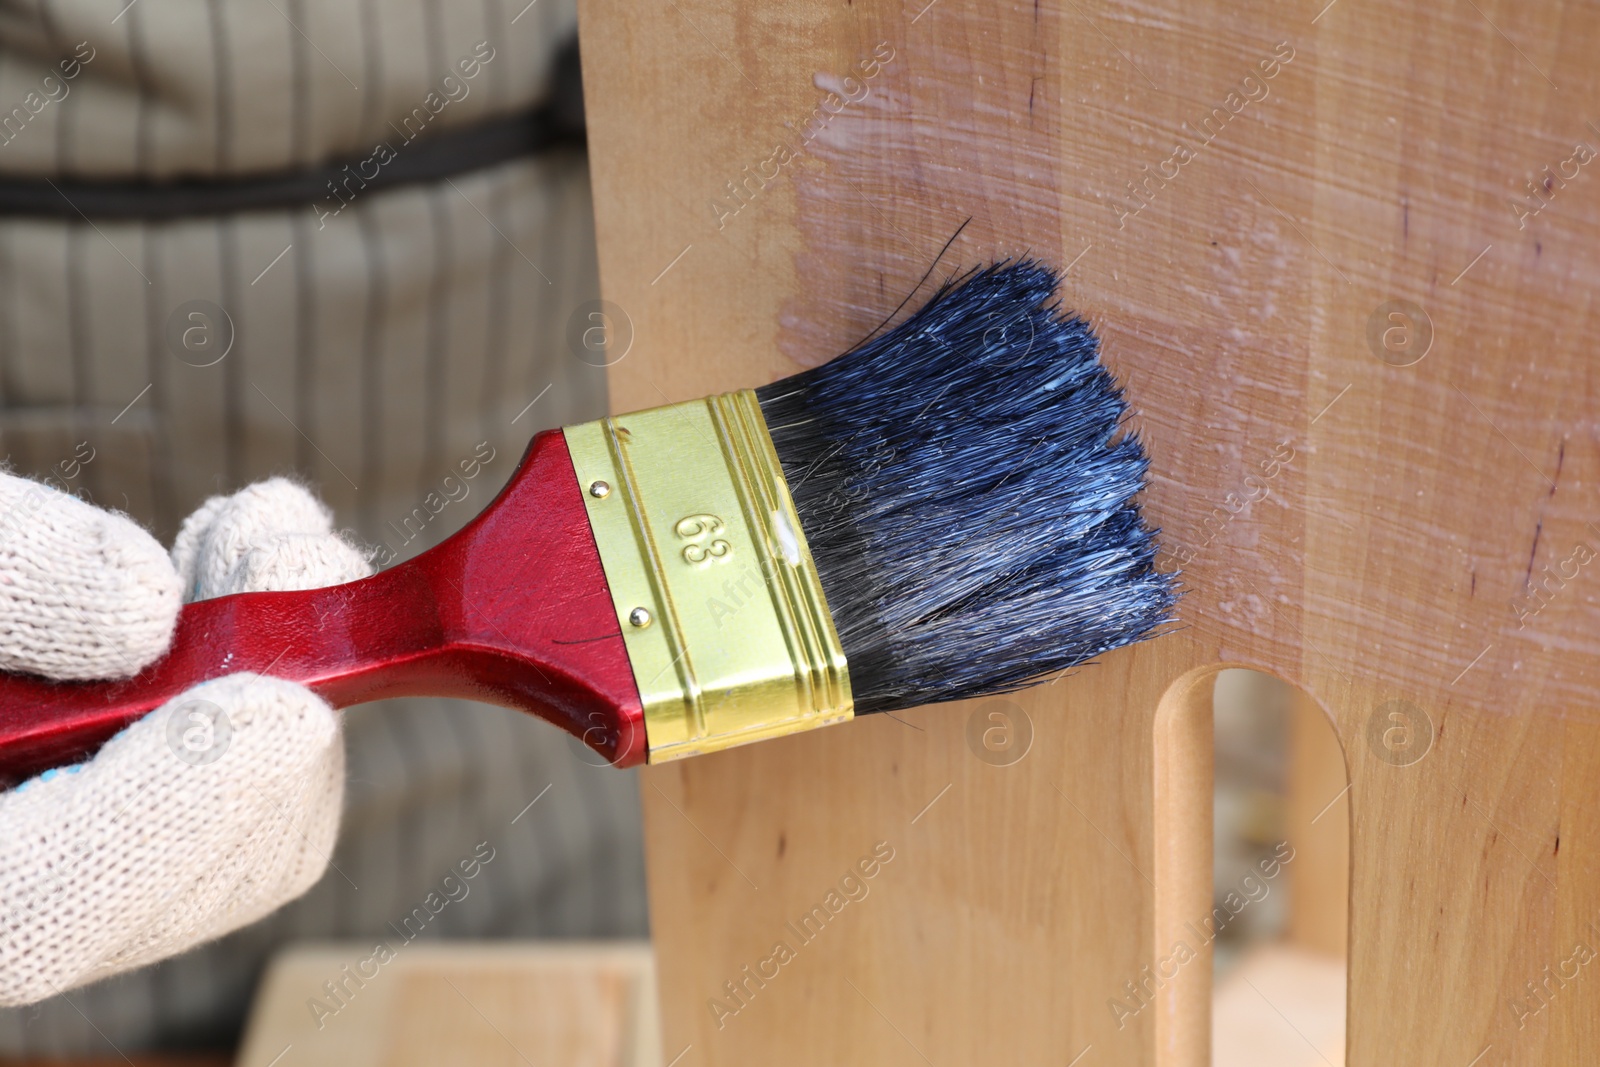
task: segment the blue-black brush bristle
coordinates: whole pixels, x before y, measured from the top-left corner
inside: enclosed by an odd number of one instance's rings
[[[950,282],[900,325],[824,365],[756,390],[845,651],[858,714],[1011,691],[1159,631],[1170,619],[1177,595],[1173,577],[1155,570],[1155,532],[1144,525],[1134,498],[1143,487],[1148,458],[1135,434],[1118,432],[1128,408],[1087,323],[1059,311],[1054,270],[1027,260],[976,269]]]

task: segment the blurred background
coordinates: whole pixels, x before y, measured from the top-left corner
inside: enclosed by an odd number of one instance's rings
[[[319,0],[240,5],[191,0],[19,0],[0,5],[0,452],[19,474],[59,476],[96,503],[128,512],[168,543],[182,518],[210,496],[282,472],[305,479],[383,560],[404,559],[441,541],[493,498],[536,430],[598,417],[606,408],[603,357],[567,338],[597,286],[573,0]],[[641,939],[647,932],[636,776],[600,766],[539,721],[505,709],[420,699],[352,709],[346,716],[349,776],[342,836],[328,873],[309,894],[263,922],[176,959],[29,1008],[0,1011],[0,1056],[105,1058],[234,1048],[270,953],[289,942],[336,939],[365,945],[364,954],[481,845],[494,856],[417,939]]]
[[[1345,1050],[1346,950],[1349,901],[1349,781],[1341,748],[1326,715],[1294,687],[1261,672],[1231,668],[1217,674],[1213,699],[1215,773],[1213,819],[1213,909],[1206,929],[1215,929],[1213,965],[1213,1067],[1293,1067],[1344,1063]]]

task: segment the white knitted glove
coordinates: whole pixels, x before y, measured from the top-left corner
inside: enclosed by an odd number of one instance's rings
[[[46,773],[0,796],[0,1005],[28,1003],[186,950],[262,917],[311,888],[325,870],[338,831],[345,755],[334,711],[309,690],[283,680],[240,674],[201,684],[123,731],[84,764]],[[333,532],[331,514],[302,487],[279,478],[209,501],[184,523],[169,560],[155,540],[132,521],[31,481],[0,473],[0,668],[69,679],[128,676],[160,656],[170,641],[181,601],[255,590],[313,588],[361,578],[372,570],[364,555]]]

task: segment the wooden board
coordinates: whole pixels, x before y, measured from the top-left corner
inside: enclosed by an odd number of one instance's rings
[[[637,943],[430,943],[407,945],[397,940],[386,958],[367,943],[308,943],[287,949],[272,960],[253,1005],[235,1067],[433,1067],[440,1064],[502,1065],[561,1064],[571,1067],[662,1067],[650,946]]]
[[[586,0],[582,23],[603,292],[631,322],[631,347],[611,371],[614,406],[623,410],[771,380],[850,345],[933,277],[994,257],[1031,253],[1068,269],[1062,299],[1098,324],[1107,359],[1124,380],[1155,464],[1146,506],[1186,579],[1185,630],[1015,700],[1034,732],[1025,758],[997,767],[968,746],[971,705],[933,708],[650,771],[644,787],[668,1059],[690,1064],[1204,1063],[1210,979],[1203,950],[1139,1012],[1119,1017],[1114,1001],[1210,903],[1193,805],[1206,805],[1205,673],[1227,663],[1269,670],[1302,688],[1336,724],[1352,783],[1333,811],[1352,825],[1348,1063],[1581,1063],[1600,1043],[1600,979],[1588,961],[1600,935],[1600,807],[1596,806],[1600,471],[1591,298],[1600,275],[1600,177],[1592,172],[1600,14],[1580,3],[1205,0],[857,3]],[[895,849],[863,900],[849,904],[730,1017],[710,1007],[877,841]]]

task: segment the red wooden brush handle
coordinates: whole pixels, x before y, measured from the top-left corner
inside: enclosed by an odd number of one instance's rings
[[[265,673],[306,684],[338,708],[390,696],[458,696],[526,710],[563,727],[619,767],[643,763],[647,747],[639,696],[564,436],[552,430],[536,436],[509,484],[487,509],[454,537],[416,558],[362,581],[311,591],[241,594],[186,605],[168,654],[133,678],[117,682],[57,683],[25,675],[0,674],[0,775],[13,779],[86,757],[115,732],[201,681],[239,672]]]

